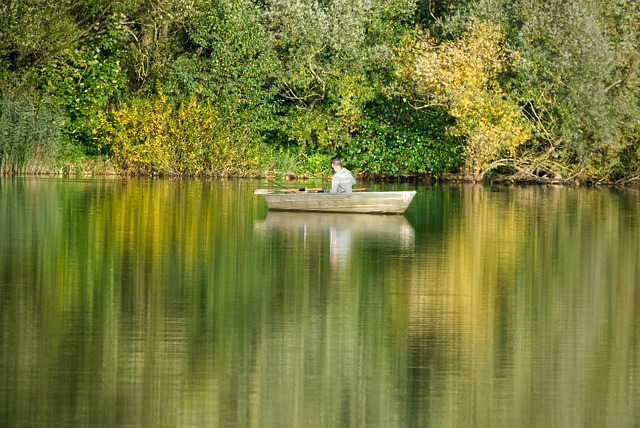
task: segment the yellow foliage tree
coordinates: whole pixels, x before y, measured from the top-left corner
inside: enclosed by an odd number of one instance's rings
[[[140,174],[195,175],[220,176],[238,176],[250,173],[256,169],[260,161],[260,152],[259,145],[247,140],[241,133],[243,129],[221,117],[219,110],[215,106],[200,102],[194,95],[181,102],[174,101],[161,94],[154,97],[137,99],[113,110],[109,117],[103,117],[100,132],[104,138],[105,145],[110,147],[115,161],[119,168],[128,173]]]
[[[531,130],[518,105],[503,91],[498,83],[498,75],[510,68],[513,58],[504,45],[504,36],[495,24],[482,21],[472,21],[468,31],[460,38],[438,44],[432,37],[422,37],[398,57],[402,74],[412,82],[415,93],[420,96],[426,105],[440,105],[445,107],[458,123],[448,131],[453,135],[466,137],[466,143],[464,155],[466,177],[475,180],[481,180],[488,171],[500,165],[508,164],[516,149],[530,138]]]

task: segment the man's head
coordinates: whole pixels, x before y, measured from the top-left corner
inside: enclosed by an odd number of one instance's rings
[[[331,166],[334,170],[335,171],[342,169],[341,162],[341,158],[337,157],[335,157],[331,159]]]

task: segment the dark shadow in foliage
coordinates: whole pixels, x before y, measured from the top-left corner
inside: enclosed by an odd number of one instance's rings
[[[457,171],[462,164],[462,140],[447,135],[446,129],[454,124],[454,120],[440,108],[417,110],[398,99],[380,100],[369,105],[365,112],[365,116],[358,122],[359,128],[349,143],[342,148],[341,155],[346,158],[353,169],[366,172],[366,176],[376,178],[429,176],[437,178],[446,173]]]

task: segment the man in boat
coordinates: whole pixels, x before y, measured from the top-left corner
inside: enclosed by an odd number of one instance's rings
[[[332,178],[331,188],[328,193],[352,193],[352,187],[354,183],[355,185],[355,180],[351,173],[348,169],[342,167],[342,160],[338,157],[334,157],[331,161],[331,167],[335,172]]]

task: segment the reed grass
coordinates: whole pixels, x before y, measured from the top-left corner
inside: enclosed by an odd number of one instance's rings
[[[3,90],[0,96],[0,174],[36,174],[51,173],[57,171],[61,145],[63,141],[63,131],[64,117],[58,113],[54,106],[45,100],[37,102],[34,97],[23,94],[15,95]]]

